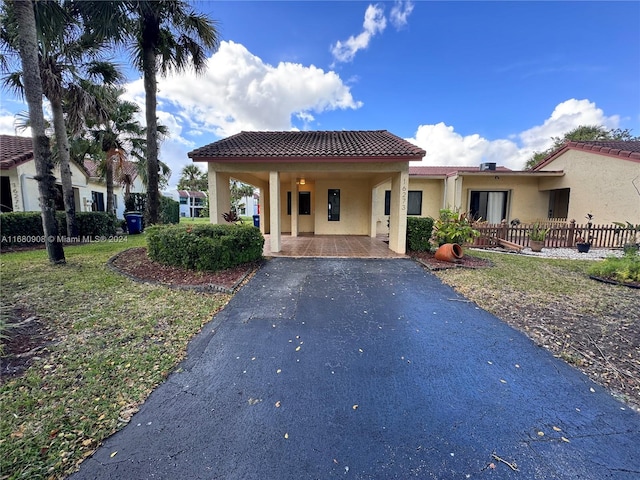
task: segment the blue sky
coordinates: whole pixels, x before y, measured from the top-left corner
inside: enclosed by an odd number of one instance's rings
[[[425,1],[379,2],[303,1],[218,2],[196,1],[193,7],[216,20],[222,42],[219,51],[211,56],[207,73],[197,78],[192,72],[159,80],[159,118],[172,132],[161,146],[161,159],[173,168],[172,185],[178,181],[180,169],[190,163],[186,152],[242,130],[302,130],[385,129],[427,150],[423,165],[476,165],[487,160],[519,170],[534,151],[550,147],[551,139],[582,124],[597,124],[612,128],[627,128],[640,136],[640,2],[437,2]],[[26,108],[4,96],[0,111],[0,132],[13,133],[13,113]],[[144,105],[143,86],[138,74],[129,69],[128,97]]]

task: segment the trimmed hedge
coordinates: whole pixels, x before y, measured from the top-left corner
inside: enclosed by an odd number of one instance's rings
[[[41,212],[9,212],[0,215],[0,228],[3,246],[32,244],[37,243],[45,243],[42,241],[34,241],[34,239],[41,239],[43,232]],[[115,216],[102,212],[76,212],[76,220],[80,237],[112,236],[116,234],[116,220]],[[58,235],[67,236],[65,212],[56,212],[56,218],[58,225]]]
[[[430,217],[407,217],[407,249],[410,251],[431,251],[431,245],[430,241],[432,234],[434,222],[434,219]]]
[[[172,199],[164,196],[160,196],[159,215],[159,220],[161,224],[178,224],[180,220],[179,202]]]
[[[248,225],[226,224],[214,225],[210,223],[200,225],[186,225],[152,226],[146,230],[147,236],[148,254],[151,259],[165,264],[196,270],[217,271],[261,259],[263,254],[264,238],[258,228]]]

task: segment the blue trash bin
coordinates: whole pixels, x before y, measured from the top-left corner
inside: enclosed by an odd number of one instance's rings
[[[127,227],[129,234],[138,234],[143,231],[142,222],[143,215],[139,213],[126,213],[125,216],[127,223]]]
[[[253,224],[254,226],[259,228],[260,226],[260,216],[258,215],[253,215]]]

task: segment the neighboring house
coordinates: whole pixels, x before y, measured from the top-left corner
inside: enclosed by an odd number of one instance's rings
[[[563,176],[544,180],[539,187],[549,193],[550,211],[559,204],[566,217],[584,223],[585,214],[589,213],[593,215],[595,223],[606,224],[614,221],[623,222],[627,221],[640,225],[640,141],[587,141],[583,142],[569,142],[533,167],[534,174],[554,170],[565,172]]]
[[[199,191],[175,190],[172,191],[162,192],[163,195],[179,202],[180,213],[180,217],[191,218],[196,218],[200,216],[200,213],[205,206],[207,196],[207,192]]]
[[[289,232],[293,236],[306,233],[313,234],[365,235],[389,234],[389,248],[395,252],[405,253],[406,215],[437,217],[441,207],[471,213],[474,217],[493,223],[518,219],[522,224],[549,219],[585,221],[586,214],[591,213],[598,225],[622,220],[640,224],[640,142],[569,142],[530,170],[516,171],[489,162],[476,167],[410,167],[408,162],[421,160],[425,151],[386,131],[312,132],[244,132],[189,152],[191,160],[208,162],[211,223],[222,223],[229,204],[229,177],[256,186],[260,192],[261,231],[271,234],[272,251],[279,252],[281,232]]]
[[[0,135],[0,201],[2,212],[21,211],[40,211],[38,187],[35,179],[36,173],[31,137]],[[70,164],[76,212],[95,211],[105,211],[106,205],[106,186],[103,180],[98,175],[96,163],[90,160],[85,160],[83,169],[73,162]],[[144,187],[134,165],[130,162],[126,162],[122,176],[118,177],[114,186],[114,201],[117,216],[122,219],[124,211],[124,195],[127,190],[134,192],[144,192]],[[57,210],[64,210],[59,167],[55,166],[53,172],[56,179],[56,187],[59,194],[56,199]]]

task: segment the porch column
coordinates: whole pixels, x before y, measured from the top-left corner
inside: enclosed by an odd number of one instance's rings
[[[222,214],[230,211],[230,179],[229,175],[216,171],[209,167],[208,178],[209,202],[210,223],[215,224],[225,223]]]
[[[391,193],[389,247],[392,251],[402,254],[406,253],[406,236],[407,214],[408,192],[408,171],[405,170],[397,173],[392,176]]]
[[[370,225],[370,238],[376,238],[377,234],[377,222],[376,218],[378,201],[379,187],[373,187],[371,191],[371,202]]]
[[[275,253],[281,251],[281,219],[280,196],[280,175],[278,171],[272,171],[269,173],[270,211],[270,241],[271,251]]]
[[[299,232],[298,219],[298,186],[295,176],[291,182],[291,237],[297,237]]]

